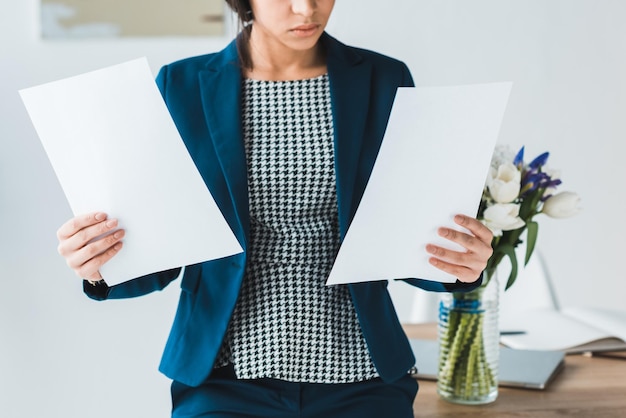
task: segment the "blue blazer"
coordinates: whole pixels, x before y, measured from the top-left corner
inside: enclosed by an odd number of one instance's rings
[[[197,386],[205,380],[211,371],[235,305],[244,273],[249,242],[249,217],[246,161],[243,142],[241,114],[241,88],[242,78],[236,45],[235,40],[221,52],[182,60],[163,67],[157,77],[157,83],[185,144],[213,197],[243,248],[243,253],[186,267],[182,279],[179,305],[159,369],[169,377],[190,386]],[[397,87],[414,85],[405,63],[370,51],[346,46],[325,33],[321,39],[326,51],[334,129],[335,160],[340,234],[342,240],[354,215],[370,174],[385,131]],[[391,382],[401,377],[414,365],[415,359],[387,291],[387,281],[348,284],[357,315],[373,361],[382,379]],[[141,277],[112,287],[84,285],[85,292],[94,299],[125,298],[138,296],[163,288],[179,275],[180,268]],[[469,290],[481,283],[445,285],[427,280],[401,278],[428,291],[448,291]]]

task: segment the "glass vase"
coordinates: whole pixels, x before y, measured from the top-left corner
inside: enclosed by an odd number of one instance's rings
[[[439,341],[439,361],[437,390],[440,397],[449,402],[464,404],[486,404],[496,400],[498,393],[499,331],[498,325],[499,287],[497,272],[485,273],[485,283],[473,291],[464,293],[460,292],[442,294],[439,307],[438,337]]]

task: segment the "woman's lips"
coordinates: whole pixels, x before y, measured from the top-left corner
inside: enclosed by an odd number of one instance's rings
[[[296,36],[303,37],[307,37],[312,35],[316,33],[320,25],[316,24],[303,24],[305,25],[300,25],[293,28],[291,30]]]

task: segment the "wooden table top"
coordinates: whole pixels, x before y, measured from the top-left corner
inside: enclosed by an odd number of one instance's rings
[[[419,380],[419,391],[414,405],[415,417],[436,417],[440,418],[451,417],[470,417],[474,418],[491,417],[553,417],[598,418],[626,417],[626,355],[622,352],[609,355],[566,355],[565,366],[548,386],[545,390],[509,388],[500,387],[497,400],[493,403],[479,406],[459,405],[450,403],[439,398],[434,381]],[[436,324],[407,324],[403,326],[409,338],[436,339]]]

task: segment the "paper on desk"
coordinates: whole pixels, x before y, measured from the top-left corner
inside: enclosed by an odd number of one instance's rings
[[[476,215],[512,83],[492,83],[485,84],[443,87],[402,88],[398,90],[384,139],[363,197],[338,253],[327,284],[335,284],[406,278],[419,278],[443,282],[454,282],[456,278],[430,265],[425,247],[428,242],[456,250],[463,250],[460,246],[437,236],[437,227],[444,226],[462,229],[453,222],[453,216],[458,213]]]
[[[100,270],[108,284],[116,284],[142,275],[239,253],[242,249],[213,199],[188,153],[159,92],[146,59],[142,58],[70,78],[22,90],[20,94],[74,214],[102,211],[119,220],[120,226],[126,230],[123,250]]]

